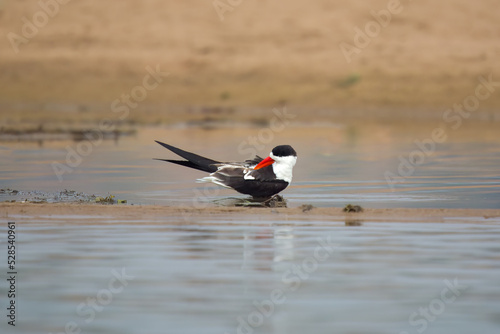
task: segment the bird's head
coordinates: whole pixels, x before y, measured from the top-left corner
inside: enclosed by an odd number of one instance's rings
[[[297,159],[297,154],[295,150],[289,145],[279,145],[274,148],[271,152],[268,157],[263,160],[253,168],[256,170],[267,166],[272,165],[273,166],[273,170],[277,178],[290,182],[292,178],[292,170],[296,163]]]

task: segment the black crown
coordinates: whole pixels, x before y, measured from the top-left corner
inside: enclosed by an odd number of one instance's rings
[[[278,145],[280,146],[276,146],[272,151],[273,155],[279,157],[293,156],[297,156],[297,154],[295,150],[289,145]]]

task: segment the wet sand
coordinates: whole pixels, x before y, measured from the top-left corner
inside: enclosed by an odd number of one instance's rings
[[[135,224],[139,220],[157,221],[161,224],[162,217],[178,217],[180,225],[197,223],[208,224],[204,220],[211,218],[224,217],[225,221],[236,221],[242,217],[254,216],[257,224],[261,217],[276,217],[270,219],[278,222],[299,219],[304,223],[315,221],[344,221],[348,224],[362,223],[366,221],[375,222],[442,222],[465,218],[469,219],[469,222],[479,221],[483,223],[491,219],[492,223],[500,218],[500,209],[428,209],[424,208],[416,209],[397,208],[393,209],[365,209],[361,212],[355,213],[345,213],[342,208],[314,208],[304,211],[304,207],[286,208],[253,208],[231,207],[206,207],[200,208],[176,206],[103,205],[91,204],[40,204],[18,203],[0,203],[0,214],[3,219],[9,219],[34,221],[38,218],[47,218],[61,216],[71,216],[79,220],[83,219],[98,224],[103,220],[113,216],[113,221],[120,220],[120,224],[129,222]]]

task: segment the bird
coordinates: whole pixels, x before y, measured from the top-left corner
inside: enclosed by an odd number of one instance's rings
[[[198,179],[197,182],[206,182],[215,184],[226,188],[230,188],[240,193],[252,196],[253,199],[262,200],[268,199],[282,191],[292,182],[292,172],[297,160],[297,152],[289,145],[280,145],[273,148],[269,155],[264,159],[257,155],[254,159],[246,160],[243,162],[222,162],[211,159],[189,152],[156,140],[154,141],[186,160],[156,159],[157,160],[168,162],[206,172],[210,173],[208,176]]]

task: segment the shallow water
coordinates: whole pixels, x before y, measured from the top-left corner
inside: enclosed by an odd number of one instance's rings
[[[134,137],[123,137],[116,141],[104,141],[96,145],[88,141],[78,142],[2,143],[0,149],[2,153],[0,183],[2,188],[10,188],[26,192],[16,197],[0,194],[0,200],[21,200],[34,190],[47,192],[48,201],[59,201],[55,194],[65,189],[103,196],[110,194],[135,204],[156,204],[185,205],[210,203],[232,196],[243,197],[233,191],[195,182],[203,173],[151,159],[156,158],[177,158],[174,154],[154,143],[155,139],[222,161],[240,161],[251,158],[253,154],[266,155],[275,144],[289,143],[297,150],[299,158],[295,168],[293,184],[282,193],[292,207],[305,204],[341,207],[351,202],[367,207],[389,207],[500,208],[500,138],[498,125],[479,123],[449,133],[445,142],[426,145],[427,155],[414,141],[427,142],[434,127],[429,123],[350,126],[332,124],[328,126],[291,126],[268,137],[262,136],[262,128],[226,128],[206,130],[186,127],[168,128],[142,128]],[[59,180],[53,168],[55,162],[66,166]],[[80,150],[86,154],[79,159],[70,156],[67,164],[68,152]],[[408,165],[409,158],[415,159],[415,165]],[[250,139],[255,138],[255,145]]]
[[[186,223],[186,217],[167,217],[155,220],[117,220],[112,217],[70,216],[31,217],[21,216],[9,217],[17,222],[18,268],[17,327],[11,333],[61,333],[66,326],[82,333],[305,333],[421,333],[497,333],[500,328],[500,289],[497,281],[500,276],[500,221],[496,219],[473,218],[447,220],[443,223],[364,222],[348,227],[344,221],[295,221],[293,217],[264,215],[259,217],[239,216],[238,220],[228,216],[215,216]],[[10,330],[3,319],[0,324],[1,333]],[[6,287],[1,284],[0,295],[6,296]],[[1,225],[0,233],[6,235],[5,223]]]

